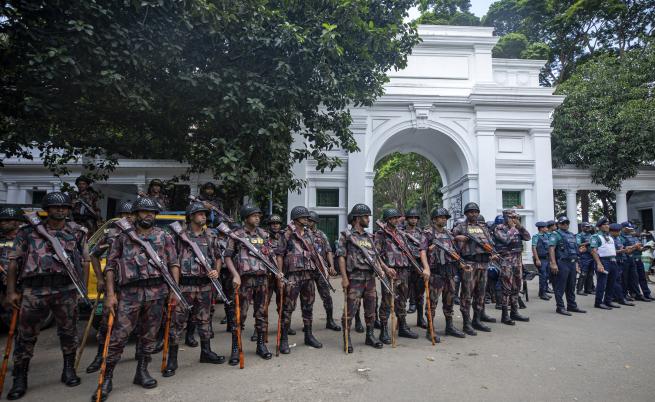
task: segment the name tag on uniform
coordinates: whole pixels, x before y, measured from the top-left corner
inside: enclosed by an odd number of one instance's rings
[[[257,239],[250,239],[250,242],[253,244],[262,244],[264,243],[263,239],[259,238],[255,238]]]
[[[483,232],[482,228],[476,227],[468,227],[468,233],[471,234],[483,234]]]
[[[0,247],[13,247],[14,242],[12,241],[9,241],[5,242],[0,242]]]
[[[359,240],[358,243],[359,246],[361,247],[372,248],[372,243],[371,245],[370,241],[363,240]]]

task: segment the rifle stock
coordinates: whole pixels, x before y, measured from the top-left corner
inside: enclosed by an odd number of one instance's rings
[[[233,225],[234,221],[227,213],[226,213],[220,209],[208,202],[199,200],[198,198],[192,195],[188,195],[188,199],[193,202],[199,202],[203,203],[206,207],[208,203],[209,204],[209,208],[215,212],[225,221]]]

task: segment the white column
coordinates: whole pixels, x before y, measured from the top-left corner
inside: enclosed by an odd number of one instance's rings
[[[615,191],[616,201],[616,210],[617,222],[620,223],[628,220],[627,200],[626,195],[626,191]]]
[[[534,219],[537,221],[542,220],[548,220],[553,215],[554,207],[553,182],[551,150],[551,141],[550,134],[552,129],[549,128],[545,129],[536,129],[532,130],[535,159],[535,193],[532,199],[533,206],[527,206],[535,211]],[[570,216],[569,219],[574,219]]]
[[[495,159],[496,155],[494,138],[495,134],[495,129],[476,130],[478,157],[478,172],[479,200],[471,199],[474,202],[479,202],[480,210],[481,214],[487,217],[495,217],[497,213],[496,198],[497,187],[496,182],[496,164]]]
[[[15,203],[19,203],[19,190],[16,182],[6,182],[7,194],[7,203],[10,204]]]
[[[567,216],[571,223],[569,230],[574,233],[577,233],[578,229],[577,220],[577,202],[576,197],[577,189],[566,189],[566,206]]]

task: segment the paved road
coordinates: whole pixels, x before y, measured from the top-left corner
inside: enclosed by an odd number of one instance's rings
[[[418,340],[400,339],[397,349],[387,347],[378,351],[364,345],[364,335],[353,334],[354,354],[347,356],[341,352],[341,339],[338,333],[323,329],[324,315],[319,302],[316,336],[325,344],[321,351],[303,346],[301,332],[290,340],[297,345],[289,355],[264,361],[254,354],[255,345],[244,336],[246,367],[243,371],[227,365],[215,366],[197,363],[199,350],[186,347],[181,351],[180,367],[176,376],[164,380],[157,372],[158,387],[147,391],[131,384],[135,366],[132,343],[116,372],[110,400],[207,401],[294,401],[371,400],[546,401],[651,401],[655,399],[654,365],[655,355],[655,303],[644,303],[608,312],[594,309],[592,297],[579,297],[579,306],[589,310],[588,314],[564,317],[554,313],[554,303],[535,299],[522,311],[530,315],[532,322],[511,327],[493,323],[493,332],[461,340],[448,337],[435,348],[422,337]],[[98,376],[82,374],[82,385],[69,389],[59,383],[61,364],[55,329],[49,329],[42,334],[30,372],[28,393],[23,401],[59,400],[88,402]],[[229,354],[229,335],[221,330],[213,341],[214,349]],[[88,364],[95,350],[95,343],[88,346],[82,366]],[[161,355],[155,355],[151,373],[158,371]],[[301,329],[300,317],[294,315],[294,328]],[[334,301],[340,309],[342,295],[339,290]],[[461,317],[456,310],[456,324],[461,326]],[[438,327],[443,330],[443,318],[439,316]],[[536,280],[529,284],[534,295]],[[220,307],[215,326],[223,314]],[[5,392],[12,383],[8,377]],[[491,314],[501,315],[491,307]],[[271,308],[271,317],[275,319],[275,311]],[[249,337],[252,320],[249,316]]]

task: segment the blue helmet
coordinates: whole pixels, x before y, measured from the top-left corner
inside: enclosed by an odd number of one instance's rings
[[[495,225],[504,224],[505,222],[505,220],[504,215],[501,214],[496,216],[494,222]]]
[[[498,267],[494,264],[489,264],[487,270],[488,279],[493,280],[498,280],[498,279],[500,275],[500,271]]]

